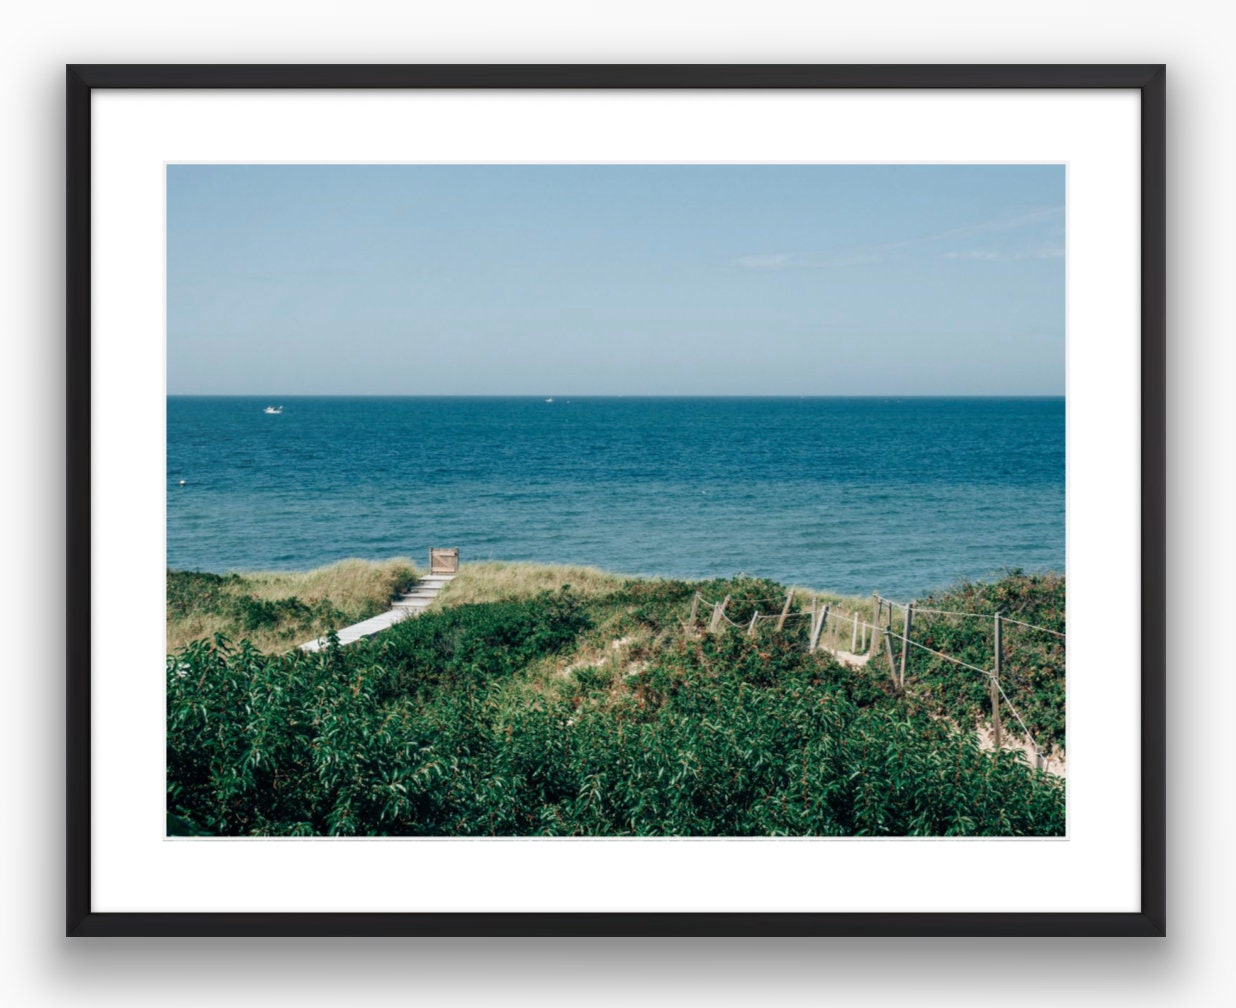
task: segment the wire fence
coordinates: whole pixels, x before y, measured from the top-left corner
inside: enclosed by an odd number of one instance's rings
[[[1004,660],[1004,631],[1006,624],[1054,636],[1065,642],[1066,632],[995,613],[935,609],[885,598],[873,592],[871,620],[855,611],[846,613],[819,598],[811,597],[811,608],[792,612],[793,590],[783,596],[757,599],[708,599],[700,592],[695,593],[686,625],[694,627],[701,608],[711,611],[707,628],[714,633],[724,626],[752,633],[761,625],[773,621],[780,631],[792,620],[809,619],[808,651],[824,649],[848,664],[864,664],[877,656],[883,643],[896,689],[904,693],[908,654],[911,648],[927,653],[947,663],[987,678],[993,733],[997,748],[1002,746],[1001,706],[1006,708],[1016,722],[1034,754],[1037,768],[1046,768],[1046,752],[1029,729],[1001,682]],[[992,668],[985,668],[912,638],[914,615],[928,615],[992,621],[994,641]],[[756,608],[748,621],[737,621],[726,613],[732,602],[745,607],[776,603],[781,611],[765,613]],[[842,649],[839,624],[850,625],[850,651]],[[903,624],[901,634],[893,628],[893,610],[900,610]],[[832,643],[821,639],[827,626],[832,632]],[[893,641],[900,642],[900,655],[894,653]]]

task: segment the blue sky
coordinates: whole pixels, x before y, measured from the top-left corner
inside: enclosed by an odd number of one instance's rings
[[[806,395],[1060,395],[1064,392],[1065,174],[1061,165],[174,165],[168,167],[168,391],[173,394]]]

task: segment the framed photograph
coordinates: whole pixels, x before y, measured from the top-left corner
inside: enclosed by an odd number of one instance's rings
[[[872,66],[229,66],[79,65],[67,67],[68,632],[67,931],[68,935],[1161,936],[1165,933],[1164,603],[1165,71],[1161,65]]]

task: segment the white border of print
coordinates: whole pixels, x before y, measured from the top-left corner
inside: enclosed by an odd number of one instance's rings
[[[1137,912],[1140,900],[1139,651],[1137,627],[1107,637],[1083,614],[1140,611],[1139,94],[1135,91],[558,91],[132,91],[93,92],[92,907],[95,911],[704,911]],[[1069,780],[1068,838],[1061,840],[304,840],[170,840],[164,837],[164,540],[165,514],[164,175],[170,162],[1052,162],[1068,164],[1068,412]]]

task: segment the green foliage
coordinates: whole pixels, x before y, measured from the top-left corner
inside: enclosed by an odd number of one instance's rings
[[[999,611],[1004,617],[1001,686],[1040,745],[1052,744],[1065,749],[1065,639],[1057,635],[1065,633],[1065,579],[1056,574],[1030,575],[1014,570],[996,582],[965,584],[918,602],[922,608],[993,615]],[[907,679],[920,699],[963,724],[990,718],[988,678],[912,647],[908,656]],[[916,612],[912,639],[984,670],[994,668],[994,620]],[[1012,621],[1031,624],[1055,633],[1024,626]],[[1003,713],[1006,721],[1012,721],[1006,708]]]
[[[322,598],[307,604],[295,596],[279,598],[262,598],[244,590],[245,582],[241,576],[234,574],[224,576],[196,571],[169,571],[167,575],[167,602],[169,618],[183,618],[192,614],[222,617],[244,633],[264,629],[293,630],[306,630],[318,621],[342,621],[345,615],[329,601]]]
[[[168,618],[182,618],[192,613],[222,614],[231,610],[232,590],[241,583],[241,579],[234,574],[224,576],[200,571],[180,571],[168,570],[166,591]]]
[[[378,638],[360,644],[347,655],[380,664],[387,672],[388,697],[413,696],[426,689],[452,689],[510,676],[529,663],[573,644],[577,636],[591,624],[576,598],[565,590],[555,593],[545,592],[531,600],[489,603],[429,611],[416,619],[400,622]]]
[[[414,567],[401,559],[378,562],[347,560],[308,572],[275,572],[220,575],[196,571],[167,570],[167,635],[170,651],[221,633],[233,638],[245,637],[262,651],[282,650],[384,610],[396,592],[415,578]]]
[[[1028,767],[1018,754],[983,752],[972,737],[890,693],[885,675],[844,670],[823,654],[808,655],[796,635],[771,629],[689,637],[680,630],[694,584],[631,581],[604,595],[582,599],[567,589],[530,598],[431,610],[357,646],[270,656],[222,637],[195,643],[168,658],[168,811],[185,829],[223,835],[836,835],[1061,835],[1064,828],[1064,783]],[[730,595],[738,617],[782,592],[772,583],[745,579],[699,586],[708,597]],[[637,664],[607,646],[619,637],[632,639]],[[596,647],[604,654],[592,664],[578,659]]]

